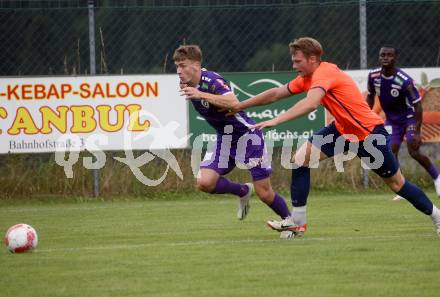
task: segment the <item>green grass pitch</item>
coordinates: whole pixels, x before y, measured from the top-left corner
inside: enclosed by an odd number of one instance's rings
[[[35,227],[39,236],[39,245],[35,251],[27,254],[10,254],[4,245],[0,252],[0,295],[6,297],[33,296],[123,297],[134,296],[216,296],[259,296],[338,296],[375,297],[418,296],[440,296],[440,238],[436,235],[430,218],[418,213],[405,201],[391,202],[392,194],[326,194],[313,192],[309,200],[309,228],[304,239],[280,240],[279,234],[266,227],[265,220],[275,217],[269,209],[254,197],[249,217],[243,222],[235,219],[237,201],[231,196],[200,196],[193,198],[188,194],[176,195],[173,200],[139,200],[55,203],[42,202],[10,203],[3,201],[0,205],[0,230],[6,231],[9,226],[18,223],[28,223]],[[440,205],[440,200],[431,193],[430,197]]]

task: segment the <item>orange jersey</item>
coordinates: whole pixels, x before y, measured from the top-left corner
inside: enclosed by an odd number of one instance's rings
[[[289,82],[288,87],[289,91],[293,94],[305,92],[312,88],[320,88],[325,91],[325,95],[321,100],[321,104],[334,116],[336,128],[341,135],[348,134],[353,134],[361,141],[367,137],[377,125],[383,124],[383,120],[375,113],[371,110],[352,78],[341,70],[334,64],[326,62],[321,62],[319,66],[310,77],[303,77],[299,76]]]

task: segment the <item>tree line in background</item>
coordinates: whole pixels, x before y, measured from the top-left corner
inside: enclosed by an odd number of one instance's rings
[[[360,69],[359,16],[359,5],[357,1],[314,1],[310,2],[298,1],[294,5],[279,1],[272,5],[262,5],[268,1],[252,1],[253,5],[240,4],[209,5],[211,1],[159,1],[96,1],[95,17],[96,70],[100,74],[171,73],[175,71],[172,59],[173,50],[181,44],[199,44],[204,52],[204,63],[206,67],[222,72],[263,71],[287,71],[291,69],[288,44],[294,37],[309,36],[317,38],[324,45],[325,59],[336,63],[345,69]],[[90,73],[89,46],[89,14],[86,1],[30,1],[32,6],[22,4],[29,1],[17,1],[23,5],[0,6],[1,19],[0,76],[31,75],[70,75]],[[376,66],[378,48],[383,44],[394,44],[401,52],[400,65],[406,67],[434,67],[440,65],[440,8],[440,1],[372,1],[367,3],[367,25],[368,67]]]

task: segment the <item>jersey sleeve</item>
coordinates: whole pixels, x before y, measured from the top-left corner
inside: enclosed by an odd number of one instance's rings
[[[296,94],[304,92],[304,79],[301,77],[299,76],[294,79],[290,81],[287,85],[288,91],[292,94]]]
[[[217,78],[212,79],[211,83],[209,87],[211,92],[215,94],[222,95],[224,95],[232,93],[232,92],[231,88],[229,84],[224,78],[220,77],[215,77]]]
[[[376,91],[374,86],[374,82],[372,78],[371,73],[368,74],[367,91],[369,95],[376,95]]]
[[[409,80],[407,85],[406,86],[405,91],[406,89],[406,97],[408,101],[411,105],[413,105],[417,103],[422,99],[413,81],[414,80]],[[410,88],[412,91],[411,93],[409,90]]]

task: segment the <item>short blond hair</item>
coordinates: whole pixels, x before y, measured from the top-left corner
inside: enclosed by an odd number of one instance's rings
[[[186,59],[202,63],[202,52],[199,46],[197,45],[181,45],[174,51],[173,58],[174,61],[182,61]]]
[[[323,49],[321,45],[316,39],[309,37],[302,37],[297,39],[296,39],[289,44],[290,51],[292,55],[297,51],[301,51],[304,55],[307,59],[308,58],[313,55],[317,57],[320,61],[320,59],[323,54]]]

